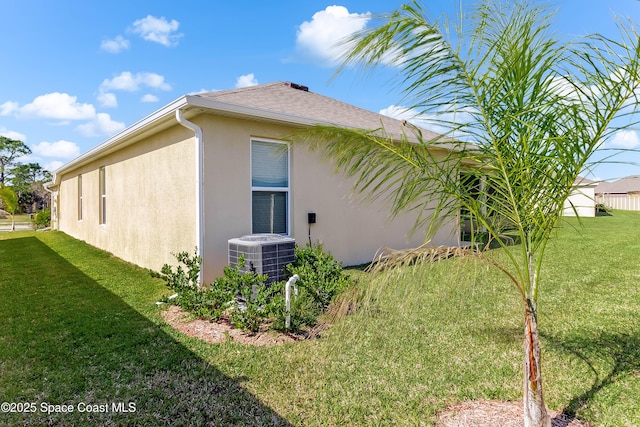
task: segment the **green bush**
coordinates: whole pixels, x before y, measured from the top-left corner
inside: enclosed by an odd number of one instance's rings
[[[256,332],[264,322],[271,314],[269,303],[272,295],[272,289],[264,284],[267,278],[266,275],[249,272],[240,271],[244,266],[244,257],[241,256],[236,267],[228,266],[224,268],[224,275],[213,282],[209,288],[221,294],[228,292],[232,292],[232,298],[230,304],[231,313],[230,318],[231,323],[236,327],[247,331]]]
[[[312,246],[308,245],[304,248],[297,247],[295,253],[295,263],[287,266],[287,270],[291,275],[298,274],[300,278],[296,284],[308,294],[317,308],[321,311],[325,310],[336,295],[345,289],[350,283],[349,277],[344,273],[342,263],[338,261],[329,253],[325,253],[321,245]]]
[[[174,272],[173,267],[167,264],[163,265],[160,273],[158,276],[166,281],[169,288],[177,293],[180,293],[189,289],[193,290],[198,288],[199,282],[199,276],[202,260],[195,249],[193,257],[186,251],[174,255],[179,263]]]
[[[308,244],[305,248],[295,247],[295,262],[287,266],[287,271],[291,277],[296,274],[300,277],[296,284],[299,290],[298,296],[292,296],[291,305],[291,326],[293,330],[315,325],[319,316],[325,311],[334,298],[351,284],[350,278],[344,273],[342,263],[338,261],[329,253],[324,252],[321,245],[312,246]],[[274,326],[278,328],[284,328],[284,319],[287,314],[283,307]]]
[[[238,266],[225,266],[223,276],[216,279],[208,286],[198,287],[198,277],[202,261],[195,251],[192,256],[185,251],[175,255],[178,261],[176,268],[165,264],[158,276],[165,280],[169,288],[178,295],[172,299],[165,297],[164,301],[179,306],[196,317],[216,321],[224,315],[229,314],[229,320],[235,327],[256,333],[267,321],[272,321],[272,328],[284,330],[287,313],[285,309],[285,282],[280,282],[265,286],[266,275],[240,271],[244,266],[244,257],[239,258]],[[291,277],[298,273],[299,279],[296,284],[300,293],[291,299],[291,321],[290,330],[296,330],[315,325],[319,316],[324,312],[336,295],[345,289],[350,283],[348,276],[343,272],[342,264],[334,259],[330,254],[324,253],[321,246],[301,248],[296,247],[294,263],[287,266],[287,271]]]
[[[254,332],[258,330],[267,317],[271,316],[270,300],[273,292],[269,287],[262,285],[266,279],[265,275],[239,271],[244,265],[244,257],[240,259],[236,267],[229,266],[225,267],[223,276],[217,279],[208,286],[198,287],[198,278],[202,261],[195,251],[192,256],[185,251],[175,255],[179,264],[174,268],[166,263],[157,276],[165,280],[168,287],[177,294],[175,298],[164,297],[164,301],[178,306],[196,317],[216,321],[228,312],[230,322],[238,328]]]
[[[38,212],[33,216],[32,222],[34,229],[40,229],[48,227],[51,225],[51,209],[45,209]]]

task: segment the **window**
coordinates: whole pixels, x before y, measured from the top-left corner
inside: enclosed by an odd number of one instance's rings
[[[265,233],[288,234],[289,222],[289,150],[287,145],[283,143],[258,140],[252,140],[251,145],[251,170],[252,200],[252,233]]]
[[[78,220],[82,220],[83,218],[83,200],[82,179],[82,175],[78,175]]]
[[[467,193],[465,199],[466,197],[468,203],[478,204],[478,209],[482,193],[483,183],[481,177],[470,172],[462,172],[460,175],[460,181]],[[474,235],[481,231],[478,229],[479,225],[474,215],[466,206],[461,206],[460,211],[461,241],[469,241],[474,240],[478,237]]]
[[[99,170],[99,189],[100,193],[99,208],[99,224],[106,224],[106,179],[105,168],[101,167]]]

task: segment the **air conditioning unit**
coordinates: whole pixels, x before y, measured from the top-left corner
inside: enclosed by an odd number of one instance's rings
[[[230,265],[237,266],[240,258],[243,254],[245,263],[240,271],[253,272],[260,274],[265,274],[269,277],[265,283],[269,284],[286,279],[285,270],[286,265],[294,262],[295,258],[294,251],[295,243],[294,239],[275,234],[254,234],[228,240],[228,260]]]

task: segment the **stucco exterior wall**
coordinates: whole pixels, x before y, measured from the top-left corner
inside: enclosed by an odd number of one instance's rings
[[[166,131],[106,156],[62,176],[59,188],[59,230],[109,252],[123,259],[144,267],[159,270],[164,263],[174,263],[175,259],[171,254],[184,250],[193,251],[196,245],[195,230],[195,158],[193,133],[177,125]],[[106,201],[106,224],[99,224],[100,191],[99,186],[99,171],[100,167],[105,167]],[[82,219],[78,220],[78,177],[82,174],[83,212]]]
[[[164,263],[175,264],[173,253],[184,251],[192,252],[196,246],[196,193],[195,140],[193,132],[177,124],[168,129],[65,173],[61,178],[59,188],[59,229],[92,245],[108,251],[125,260],[157,271]],[[415,219],[414,215],[402,215],[389,222],[389,207],[383,200],[372,203],[359,201],[360,196],[351,194],[351,183],[334,173],[332,165],[325,163],[318,154],[310,153],[304,146],[293,146],[290,152],[289,234],[300,246],[309,243],[308,212],[317,213],[317,223],[311,226],[311,243],[322,245],[347,266],[371,261],[378,249],[384,246],[395,248],[417,247],[423,243],[424,231],[411,232]],[[189,119],[203,129],[203,145],[204,245],[202,249],[204,281],[208,283],[221,274],[228,261],[228,240],[252,233],[251,139],[280,141],[293,130],[289,127],[263,122],[202,114]],[[106,170],[106,224],[99,224],[99,170],[102,166]],[[435,245],[457,245],[457,228],[453,220],[444,227],[434,240]],[[83,184],[83,218],[78,220],[78,177],[81,173]]]
[[[574,189],[568,199],[564,201],[563,216],[576,216],[576,212],[581,217],[595,217],[595,186],[580,186]]]
[[[302,146],[291,147],[290,165],[290,234],[300,246],[309,242],[307,214],[314,211],[317,215],[317,223],[311,226],[311,243],[320,243],[347,266],[371,261],[377,250],[383,246],[395,248],[417,247],[423,243],[424,231],[409,235],[416,218],[411,215],[402,215],[389,222],[389,206],[381,201],[373,203],[359,201],[359,196],[351,194],[351,183],[333,172],[332,166],[324,162],[318,154],[312,153]],[[192,120],[203,128],[204,142],[205,245],[204,252],[205,263],[204,272],[205,280],[209,281],[221,273],[227,262],[227,243],[229,239],[251,234],[251,173],[250,154],[252,138],[271,140],[281,140],[293,129],[272,124],[211,116],[200,116]],[[457,245],[456,225],[452,222],[444,227],[434,240],[434,244]]]

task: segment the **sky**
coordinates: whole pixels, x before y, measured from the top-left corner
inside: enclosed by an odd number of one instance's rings
[[[341,51],[335,47],[336,42],[354,32],[375,25],[375,14],[396,10],[404,2],[393,0],[362,0],[192,1],[139,0],[128,2],[98,1],[0,0],[1,33],[0,46],[0,135],[25,142],[33,152],[22,162],[37,162],[52,171],[181,96],[206,91],[222,90],[280,81],[290,81],[308,86],[310,90],[372,111],[392,115],[403,107],[398,89],[393,83],[394,70],[389,68],[366,72],[352,67],[335,76]],[[556,25],[562,36],[575,37],[596,32],[616,37],[614,14],[640,22],[640,0],[558,0],[551,3],[557,10]],[[468,12],[474,3],[468,0],[422,0],[430,17],[455,16],[461,8]],[[589,177],[608,180],[640,174],[640,165],[615,164],[599,166]],[[640,129],[622,133],[606,143],[610,147],[640,148]],[[618,160],[640,163],[640,154],[627,153]]]

